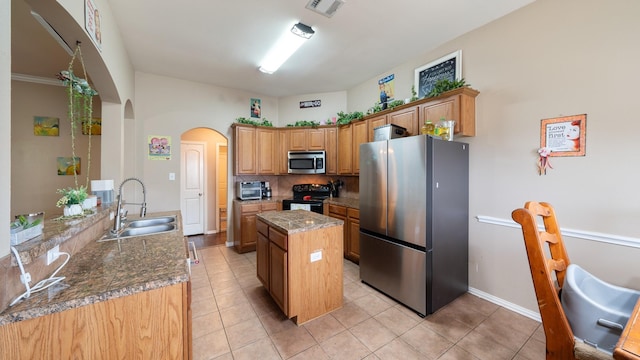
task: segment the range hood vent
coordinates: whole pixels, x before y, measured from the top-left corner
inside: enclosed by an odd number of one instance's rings
[[[334,15],[338,8],[344,4],[344,0],[310,0],[306,6],[306,8],[313,11],[330,18]]]

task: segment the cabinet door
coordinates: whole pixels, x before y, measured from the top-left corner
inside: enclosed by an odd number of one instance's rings
[[[256,132],[257,144],[258,174],[271,175],[275,175],[277,170],[277,144],[277,129],[256,128]]]
[[[338,147],[337,143],[338,141],[337,128],[334,127],[330,128],[325,128],[325,141],[326,159],[325,164],[326,170],[326,174],[337,174],[338,170]]]
[[[320,128],[318,129],[307,129],[307,150],[325,150],[325,128]]]
[[[284,313],[288,316],[288,304],[287,263],[287,252],[283,250],[272,242],[269,242],[269,261],[270,265],[269,272],[269,282],[270,284],[269,291],[273,299]]]
[[[269,277],[269,244],[270,244],[269,240],[266,236],[260,233],[257,234],[256,255],[257,277],[268,291],[270,290]]]
[[[346,125],[338,128],[338,174],[352,174],[352,155],[353,151],[352,136],[352,125]]]
[[[346,215],[347,211],[346,207],[332,204],[329,204],[329,215],[330,217],[342,220],[344,222],[343,229],[343,254],[345,258],[348,258],[350,241],[349,238],[350,233]]]
[[[374,131],[377,127],[385,125],[387,122],[387,115],[382,115],[366,120],[369,122],[368,126],[369,130],[368,139],[369,142],[374,141]]]
[[[269,211],[273,211],[277,210],[277,202],[273,201],[275,202],[265,202],[261,204],[261,210],[262,212]]]
[[[359,174],[360,144],[368,142],[368,121],[360,121],[352,124],[353,138],[353,155],[352,166],[354,174]]]
[[[242,253],[255,250],[256,241],[257,237],[256,216],[260,209],[260,204],[250,204],[242,205],[235,201],[234,202],[234,246],[239,253]]]
[[[459,96],[454,96],[421,105],[420,121],[423,123],[429,120],[436,125],[441,119],[452,120],[456,120],[454,133],[458,133],[460,131],[459,102]]]
[[[359,222],[359,210],[350,208],[346,211],[348,212],[347,222],[345,226],[347,228],[349,241],[346,257],[356,263],[359,263],[360,245]]]
[[[278,154],[278,174],[283,175],[288,174],[288,162],[289,140],[289,130],[279,129],[278,132],[278,146],[277,150]]]
[[[408,108],[392,112],[388,115],[387,119],[389,124],[394,124],[406,128],[409,136],[418,135],[420,128],[418,118],[418,107],[416,106],[414,107]]]
[[[257,170],[256,147],[256,131],[254,127],[243,127],[239,126],[235,128],[235,135],[234,146],[235,150],[234,154],[235,160],[234,164],[235,166],[234,171],[236,175],[247,174],[256,174]]]
[[[301,129],[293,129],[289,130],[289,149],[292,151],[303,151],[307,150],[307,129]]]

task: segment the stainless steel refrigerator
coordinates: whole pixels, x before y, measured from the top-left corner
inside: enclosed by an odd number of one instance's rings
[[[422,316],[431,314],[468,290],[468,249],[469,145],[461,142],[445,141],[424,135],[372,142],[360,145],[359,205],[360,209],[360,277],[363,282],[409,307]]]

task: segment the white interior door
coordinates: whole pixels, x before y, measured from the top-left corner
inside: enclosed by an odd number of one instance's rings
[[[192,142],[181,142],[181,207],[183,222],[183,231],[184,235],[204,234],[205,205],[204,207],[206,195],[204,191],[206,187],[205,165],[206,143]]]

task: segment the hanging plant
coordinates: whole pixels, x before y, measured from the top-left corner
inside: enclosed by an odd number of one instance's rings
[[[64,195],[69,192],[78,192],[83,193],[85,198],[90,179],[92,124],[92,103],[93,97],[99,93],[96,90],[92,89],[88,82],[85,67],[82,56],[80,44],[78,43],[68,67],[67,71],[61,71],[57,76],[62,82],[66,89],[68,100],[68,118],[70,125],[73,168],[77,169],[76,158],[76,148],[75,144],[77,129],[80,127],[90,130],[86,132],[89,136],[88,140],[87,159],[86,180],[84,185],[79,185],[78,180],[77,171],[73,171],[74,181],[74,187],[66,189],[58,189],[58,192]],[[73,66],[76,59],[80,62],[84,78],[77,77],[73,71]],[[67,203],[61,199],[58,202],[58,207]]]

